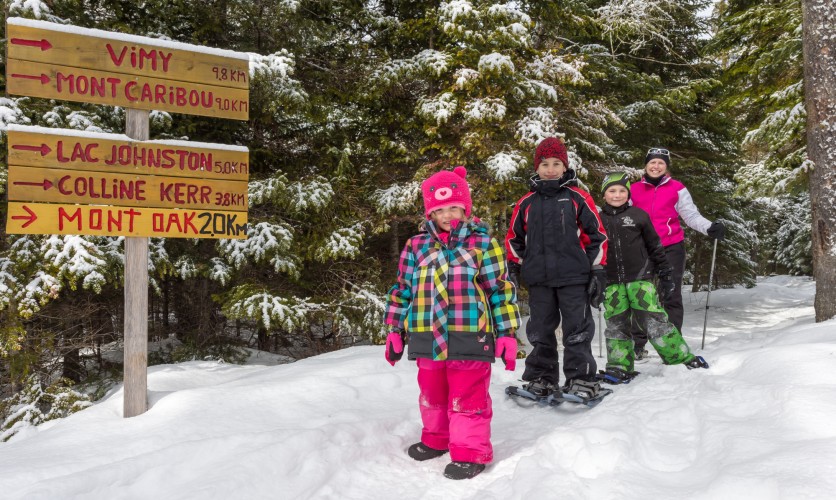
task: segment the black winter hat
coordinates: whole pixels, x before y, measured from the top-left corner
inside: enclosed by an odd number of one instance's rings
[[[667,168],[670,168],[671,161],[670,156],[669,150],[662,148],[650,148],[648,151],[644,161],[645,166],[653,159],[662,159],[665,163]]]

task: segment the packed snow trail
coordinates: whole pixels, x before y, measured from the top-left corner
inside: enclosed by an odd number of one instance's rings
[[[403,360],[393,368],[383,359],[383,346],[357,347],[278,366],[235,366],[200,361],[149,368],[150,410],[132,419],[121,419],[122,390],[78,414],[25,431],[0,447],[0,494],[4,499],[105,498],[332,498],[336,499],[493,498],[758,498],[831,498],[836,481],[836,321],[813,324],[814,283],[804,278],[777,277],[761,280],[756,288],[713,291],[706,350],[699,351],[705,293],[686,295],[685,337],[694,351],[708,358],[710,370],[688,370],[681,366],[662,366],[654,353],[631,384],[614,387],[615,392],[594,409],[576,405],[523,408],[502,392],[522,375],[522,361],[514,374],[495,364],[492,378],[494,462],[476,479],[454,482],[441,476],[449,456],[421,463],[411,460],[404,451],[421,436],[415,364]]]

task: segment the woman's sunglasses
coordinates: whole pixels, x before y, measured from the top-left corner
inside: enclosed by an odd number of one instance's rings
[[[655,154],[670,155],[670,154],[669,150],[661,148],[650,148],[647,153],[648,154]]]

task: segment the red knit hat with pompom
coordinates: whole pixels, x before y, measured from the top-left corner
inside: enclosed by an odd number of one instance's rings
[[[431,176],[421,184],[426,218],[429,219],[432,212],[439,209],[456,206],[464,209],[466,217],[470,217],[472,204],[468,183],[465,179],[467,172],[464,166],[457,166],[451,171],[441,171]]]
[[[544,159],[553,158],[559,159],[567,169],[569,168],[568,153],[565,145],[561,139],[554,137],[549,137],[540,142],[540,143],[536,148],[534,158],[534,168],[536,170]]]

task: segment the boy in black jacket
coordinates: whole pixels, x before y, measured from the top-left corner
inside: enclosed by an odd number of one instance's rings
[[[679,330],[670,322],[657,296],[657,290],[653,283],[654,268],[659,278],[662,300],[670,299],[675,289],[675,284],[672,279],[672,268],[666,257],[659,237],[645,211],[628,205],[630,197],[629,181],[625,173],[613,173],[604,178],[602,190],[605,202],[601,215],[609,240],[606,266],[608,286],[605,295],[605,316],[607,323],[605,334],[607,349],[607,368],[600,378],[611,383],[627,383],[634,375],[634,341],[630,334],[631,328],[631,316],[635,317],[636,323],[647,335],[651,344],[659,354],[665,364],[684,364],[689,368],[709,368],[704,359],[691,353]]]
[[[529,290],[530,318],[526,327],[526,335],[533,348],[526,360],[522,379],[528,382],[524,389],[538,396],[545,397],[558,390],[559,370],[557,343],[555,330],[562,323],[564,352],[563,357],[563,372],[566,378],[565,391],[584,397],[596,396],[599,390],[595,361],[590,347],[595,328],[590,307],[600,307],[605,286],[606,235],[592,197],[578,186],[575,171],[569,167],[568,154],[564,144],[559,138],[545,138],[537,147],[534,156],[535,175],[531,181],[531,191],[516,202],[505,243],[512,282],[521,275]]]

